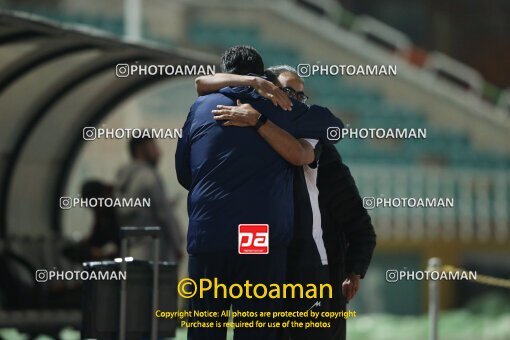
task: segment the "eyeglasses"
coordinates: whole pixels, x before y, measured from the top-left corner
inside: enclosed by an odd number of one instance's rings
[[[309,97],[303,92],[298,92],[293,89],[294,88],[288,87],[281,87],[280,89],[286,93],[286,95],[292,99],[294,99],[302,103],[306,103]]]

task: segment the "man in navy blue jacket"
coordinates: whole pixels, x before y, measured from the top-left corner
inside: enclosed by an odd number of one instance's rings
[[[189,225],[188,230],[189,276],[197,281],[202,278],[217,279],[221,283],[228,285],[235,283],[243,284],[248,281],[253,284],[281,284],[285,281],[286,249],[292,236],[293,220],[293,181],[294,167],[277,154],[258,134],[256,128],[251,131],[238,127],[226,127],[214,120],[211,112],[219,105],[233,106],[238,99],[251,105],[261,113],[259,128],[267,119],[298,138],[313,138],[328,144],[327,131],[329,127],[343,128],[343,123],[325,108],[317,106],[309,107],[294,100],[291,111],[286,112],[247,87],[223,88],[220,92],[199,97],[191,108],[183,128],[183,135],[178,143],[175,160],[178,180],[189,191],[188,200]],[[227,310],[232,306],[234,311],[278,311],[281,307],[281,301],[274,299],[214,299],[211,293],[202,298],[192,297],[190,306],[192,310],[222,311]],[[252,47],[236,46],[226,51],[222,57],[223,72],[239,74],[263,74],[264,66],[261,57]],[[243,255],[238,253],[238,224],[269,224],[269,253],[264,255]],[[193,328],[188,329],[188,339],[225,339],[226,328]],[[277,337],[277,329],[251,328],[238,328],[236,332],[236,339],[252,339],[261,336],[271,340]]]

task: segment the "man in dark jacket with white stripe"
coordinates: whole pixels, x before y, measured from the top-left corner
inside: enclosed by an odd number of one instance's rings
[[[339,286],[333,291],[338,293],[334,298],[334,304],[338,310],[346,310],[346,303],[353,298],[359,289],[360,281],[365,275],[370,263],[376,243],[376,235],[369,215],[363,205],[362,200],[353,177],[349,169],[344,163],[340,155],[334,146],[325,145],[322,149],[318,174],[317,185],[319,189],[319,203],[321,210],[323,232],[326,249],[328,256],[329,274],[331,282]],[[342,318],[332,320],[331,339],[346,339],[346,320]]]

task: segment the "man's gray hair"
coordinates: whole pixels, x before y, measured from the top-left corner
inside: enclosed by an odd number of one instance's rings
[[[281,74],[287,72],[289,72],[295,74],[303,83],[304,81],[299,75],[296,69],[293,67],[289,65],[275,65],[277,66],[272,66],[267,69],[268,71],[272,73],[277,77]]]

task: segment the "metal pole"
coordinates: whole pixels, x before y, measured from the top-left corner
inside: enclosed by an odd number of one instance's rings
[[[158,336],[158,318],[154,316],[158,307],[159,291],[159,263],[160,241],[157,236],[154,236],[154,254],[153,275],[153,284],[152,307],[153,308],[152,315],[151,338],[151,340],[157,340]]]
[[[439,285],[439,281],[433,280],[429,280],[428,284],[429,292],[429,340],[438,340],[438,333],[439,311],[439,302],[440,296]],[[442,266],[441,259],[437,258],[430,258],[428,262],[428,271],[440,271]]]
[[[127,284],[127,280],[121,280],[120,305],[119,339],[124,340],[126,339],[126,316]],[[127,237],[124,237],[121,242],[121,270],[126,274],[127,267],[126,258],[128,243]]]
[[[133,41],[140,41],[142,38],[142,17],[143,19],[142,10],[142,0],[124,0],[124,33],[126,39]]]

